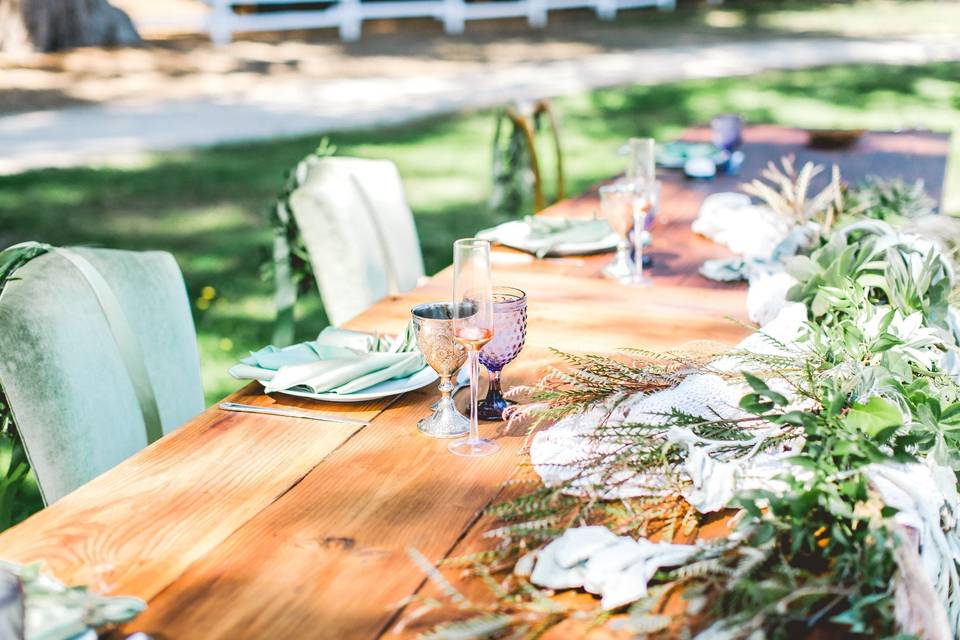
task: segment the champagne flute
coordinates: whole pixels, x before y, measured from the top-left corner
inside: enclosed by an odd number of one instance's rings
[[[492,339],[494,334],[493,292],[490,263],[490,242],[475,238],[456,240],[454,247],[453,331],[455,339],[463,345],[467,351],[470,380],[470,429],[468,439],[449,444],[449,450],[456,455],[471,457],[483,457],[497,452],[500,448],[496,442],[479,438],[478,422],[479,353],[482,347]]]
[[[655,203],[658,196],[659,182],[651,181],[643,185],[636,182],[633,186],[633,197],[632,206],[634,239],[633,246],[634,250],[631,273],[623,282],[636,286],[649,286],[653,282],[643,274],[643,232],[650,214],[654,211]]]
[[[636,188],[644,188],[656,179],[655,170],[656,170],[655,157],[656,144],[654,138],[629,138],[627,145],[629,160],[626,175],[626,180]]]
[[[656,180],[656,143],[654,138],[629,138],[627,145],[629,156],[629,161],[626,173],[626,182],[634,193],[633,216],[633,244],[632,267],[626,277],[621,278],[622,282],[637,286],[648,286],[652,281],[643,275],[643,258],[642,231],[646,229],[656,206],[656,200],[659,194],[659,184]]]

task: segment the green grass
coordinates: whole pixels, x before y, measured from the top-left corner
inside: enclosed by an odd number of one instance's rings
[[[603,30],[600,46],[634,48],[735,40],[819,37],[835,37],[875,39],[907,37],[918,35],[946,35],[960,33],[960,3],[949,0],[786,0],[769,1],[744,0],[726,0],[716,7],[702,2],[683,2],[673,11],[658,11],[647,9],[621,11],[614,22],[592,24],[588,29]],[[551,24],[585,19],[586,11],[578,16],[558,11],[550,14]]]
[[[322,133],[311,137],[156,155],[146,166],[35,171],[0,179],[0,246],[32,238],[56,244],[84,244],[131,249],[166,249],[180,261],[194,307],[207,399],[212,403],[238,386],[225,372],[237,358],[269,341],[273,313],[270,284],[257,276],[271,237],[262,212],[282,185],[284,171],[315,146]],[[960,131],[960,64],[937,64],[918,67],[851,66],[788,72],[771,72],[747,78],[692,81],[656,86],[602,90],[554,101],[560,117],[572,193],[621,169],[615,149],[629,135],[652,135],[666,139],[720,111],[739,110],[752,121],[805,126],[861,126],[886,129],[922,124],[934,130]],[[436,272],[451,261],[451,242],[497,221],[484,207],[489,188],[489,158],[494,116],[486,112],[453,115],[391,128],[329,135],[340,154],[392,159],[399,167],[416,220],[428,272]],[[301,335],[314,336],[326,323],[316,295],[301,301]],[[947,208],[960,212],[960,164],[956,160],[960,135],[954,139],[954,159],[949,170]],[[217,293],[208,304],[200,301],[203,287],[213,287]]]

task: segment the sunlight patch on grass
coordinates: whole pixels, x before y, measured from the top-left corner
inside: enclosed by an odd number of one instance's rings
[[[746,21],[744,15],[740,12],[728,10],[715,10],[708,10],[704,16],[704,23],[708,26],[721,29],[738,28],[743,27]]]
[[[792,3],[792,8],[767,11],[757,19],[757,24],[762,28],[796,32],[817,32],[848,36],[869,37],[904,35],[919,33],[960,33],[960,3],[931,0],[896,1],[888,0],[861,0],[853,3],[840,3],[824,6],[817,3]]]

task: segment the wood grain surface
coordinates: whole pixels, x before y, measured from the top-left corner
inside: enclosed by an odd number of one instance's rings
[[[425,588],[425,576],[408,558],[407,549],[414,546],[432,562],[483,545],[482,509],[499,495],[502,485],[522,460],[524,434],[504,432],[502,424],[483,424],[482,433],[498,439],[503,451],[486,459],[463,459],[448,454],[445,441],[429,439],[415,429],[437,394],[431,387],[395,399],[357,405],[319,403],[280,396],[266,397],[254,383],[230,397],[233,401],[309,408],[372,420],[364,428],[288,418],[229,413],[214,408],[0,537],[0,557],[18,562],[45,561],[49,570],[68,583],[86,583],[110,593],[138,595],[148,600],[151,607],[114,636],[143,631],[156,638],[359,638],[408,636],[416,630],[393,631],[404,599]],[[529,328],[526,350],[504,372],[505,386],[536,382],[544,367],[558,362],[550,347],[579,352],[610,352],[623,347],[670,348],[694,339],[733,344],[747,333],[744,286],[709,282],[696,272],[703,259],[727,255],[723,249],[690,233],[689,225],[706,194],[736,187],[737,177],[697,183],[664,173],[661,214],[653,233],[654,287],[637,290],[603,279],[599,272],[611,255],[542,260],[499,248],[494,259],[495,281],[528,292]],[[866,134],[851,151],[807,151],[804,132],[774,127],[754,127],[746,131],[747,164],[741,179],[751,178],[766,161],[790,151],[840,165],[849,180],[872,173],[924,177],[930,190],[940,196],[948,144],[945,136],[930,133]],[[357,330],[398,331],[408,321],[410,308],[419,302],[450,299],[452,285],[449,268],[410,293],[383,300],[347,325]],[[594,190],[546,209],[543,215],[590,216],[598,209]],[[692,130],[691,140],[705,136],[704,130]]]

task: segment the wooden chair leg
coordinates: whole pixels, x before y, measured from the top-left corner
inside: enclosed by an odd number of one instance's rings
[[[558,122],[548,100],[539,100],[537,107],[537,112],[545,114],[548,119],[550,124],[555,155],[556,161],[556,191],[554,201],[562,200],[565,196],[565,178],[562,148],[559,131]]]
[[[512,106],[507,108],[507,114],[516,127],[520,128],[523,132],[527,144],[530,157],[531,166],[534,176],[534,202],[535,212],[538,212],[545,208],[545,201],[543,192],[542,179],[531,119]]]

